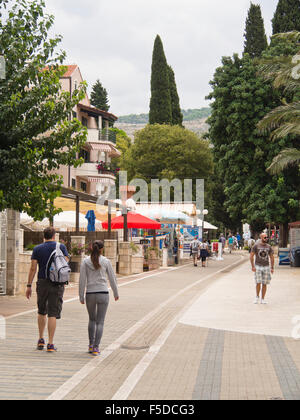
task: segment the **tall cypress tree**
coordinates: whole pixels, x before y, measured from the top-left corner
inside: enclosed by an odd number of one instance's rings
[[[264,22],[262,17],[260,5],[256,5],[251,3],[246,22],[246,28],[244,36],[245,38],[244,49],[244,53],[248,53],[252,59],[253,58],[260,57],[262,53],[268,46],[267,37],[265,31]]]
[[[182,126],[183,119],[183,115],[181,111],[179,100],[179,97],[176,84],[174,71],[173,70],[171,66],[168,66],[169,76],[169,85],[171,98],[172,118],[172,125],[177,125]]]
[[[151,98],[150,103],[149,124],[172,124],[172,113],[171,98],[169,82],[169,71],[167,62],[164,51],[163,45],[160,37],[157,35],[154,45],[152,61],[151,88]]]
[[[279,0],[277,6],[274,16],[272,20],[273,28],[273,34],[289,32],[294,30],[296,31],[300,31],[300,0]]]

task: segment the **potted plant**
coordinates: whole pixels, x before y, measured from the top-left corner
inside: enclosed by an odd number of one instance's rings
[[[147,247],[146,258],[148,262],[149,270],[152,270],[157,269],[160,267],[159,250],[157,247],[152,247]]]

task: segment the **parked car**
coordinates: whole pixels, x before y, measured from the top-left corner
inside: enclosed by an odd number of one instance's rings
[[[300,247],[295,247],[291,249],[290,254],[290,265],[293,267],[300,267]]]

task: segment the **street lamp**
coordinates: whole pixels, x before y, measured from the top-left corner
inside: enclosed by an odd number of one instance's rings
[[[208,210],[207,209],[203,209],[202,214],[203,215],[202,220],[202,241],[204,238],[204,219],[207,214],[208,214]]]

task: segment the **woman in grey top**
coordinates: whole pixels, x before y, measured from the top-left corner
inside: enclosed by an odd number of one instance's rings
[[[79,297],[81,304],[86,304],[89,316],[88,335],[89,333],[89,352],[96,356],[100,354],[99,347],[103,332],[104,322],[109,302],[109,295],[107,281],[108,277],[110,284],[116,302],[119,298],[116,277],[111,264],[110,260],[101,255],[105,244],[101,241],[95,241],[92,246],[92,254],[82,262],[80,270],[79,291]]]

